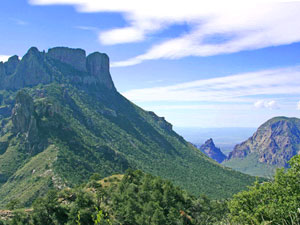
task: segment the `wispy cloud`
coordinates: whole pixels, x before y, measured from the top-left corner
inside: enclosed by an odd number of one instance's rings
[[[109,1],[91,0],[29,0],[33,4],[45,5],[56,4],[65,4],[74,5],[79,12],[118,12],[123,14],[128,23],[125,27],[114,28],[110,30],[99,32],[99,39],[102,44],[109,45],[143,41],[148,35],[164,29],[171,25],[185,23],[190,26],[190,32],[168,40],[161,43],[156,43],[143,54],[137,56],[123,61],[113,63],[113,66],[126,66],[138,64],[146,60],[150,60],[163,58],[168,59],[180,58],[188,56],[208,56],[232,53],[247,50],[252,50],[272,46],[276,46],[300,41],[300,31],[298,28],[300,24],[300,1],[276,0],[228,0],[224,1],[216,0],[190,0],[184,1],[162,0],[143,1],[135,0],[121,1],[113,0]],[[220,43],[206,41],[217,36],[228,37]]]
[[[97,27],[87,26],[76,26],[73,28],[77,29],[89,31],[98,31],[98,28]]]
[[[274,109],[278,109],[280,108],[278,104],[275,100],[259,100],[255,102],[254,105],[257,108],[263,108]]]
[[[10,56],[6,55],[0,55],[0,62],[6,62],[8,60]]]
[[[268,96],[273,95],[291,95],[300,94],[299,85],[300,87],[300,67],[293,67],[291,68],[287,68],[271,70],[267,70],[249,73],[240,74],[223,77],[199,80],[185,83],[181,83],[176,85],[130,90],[123,93],[126,97],[133,101],[140,102],[180,102],[190,102],[194,101],[205,102],[244,102],[253,103],[263,98],[268,99]],[[277,102],[272,102],[272,99],[261,104],[270,108],[277,106]]]

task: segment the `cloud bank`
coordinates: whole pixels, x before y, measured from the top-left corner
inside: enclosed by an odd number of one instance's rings
[[[105,45],[110,45],[144,41],[149,35],[167,28],[172,25],[185,23],[189,26],[189,32],[162,42],[156,43],[142,54],[132,58],[122,61],[113,63],[112,66],[126,66],[138,64],[146,60],[163,59],[174,59],[189,56],[209,56],[221,54],[227,54],[246,50],[250,50],[273,46],[288,44],[300,41],[300,29],[298,29],[300,22],[300,1],[272,0],[212,0],[208,1],[204,0],[188,0],[184,1],[164,0],[165,1],[157,0],[148,1],[132,0],[123,1],[113,0],[108,1],[92,0],[30,0],[30,3],[41,5],[64,4],[73,5],[80,12],[115,12],[122,13],[128,25],[124,27],[120,27],[100,32],[99,37],[100,42]],[[218,37],[228,37],[224,39],[216,42],[206,41]]]
[[[258,108],[266,108],[275,109],[279,107],[273,96],[283,95],[287,97],[300,94],[299,85],[300,87],[300,67],[292,67],[288,68],[271,70],[267,70],[250,73],[239,74],[223,77],[199,80],[174,85],[140,89],[135,89],[127,91],[122,94],[134,102],[212,102],[229,103],[236,102],[253,104],[255,102],[254,106]],[[268,99],[271,95],[273,99]]]

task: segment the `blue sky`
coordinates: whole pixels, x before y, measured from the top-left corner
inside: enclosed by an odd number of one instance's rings
[[[0,14],[0,60],[6,61],[7,57],[16,54],[22,57],[31,46],[37,46],[41,51],[56,46],[66,46],[86,49],[87,53],[98,51],[108,53],[111,61],[111,73],[117,89],[129,99],[145,109],[155,111],[158,115],[163,116],[175,126],[192,127],[256,127],[273,116],[300,116],[300,1],[253,0],[249,1],[225,0],[197,1],[193,0],[179,1],[143,1],[129,0],[125,1],[115,0],[107,1],[91,0],[5,0],[1,3]]]

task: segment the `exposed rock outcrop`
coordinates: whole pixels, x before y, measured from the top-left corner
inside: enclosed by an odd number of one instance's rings
[[[48,50],[47,56],[51,57],[64,63],[70,65],[75,68],[81,71],[86,71],[86,52],[82,49],[75,49],[64,47],[56,47]]]
[[[90,54],[87,58],[87,69],[88,73],[97,78],[98,81],[105,86],[110,89],[114,88],[114,86],[109,70],[109,57],[105,54],[97,52]]]
[[[222,163],[227,157],[221,152],[220,148],[217,148],[214,143],[212,138],[211,140],[211,138],[207,140],[203,145],[199,147],[200,152],[201,151],[214,160],[219,163]]]
[[[12,111],[12,117],[13,129],[15,133],[16,133],[23,132],[21,133],[28,132],[31,128],[32,126],[36,126],[36,122],[34,116],[33,117],[34,111],[34,103],[32,98],[24,91],[19,91],[16,97],[16,102],[14,107]]]
[[[154,121],[158,123],[159,127],[167,131],[172,131],[172,127],[173,128],[171,123],[167,122],[164,117],[160,117],[155,114],[154,112],[150,111],[148,112]]]
[[[46,70],[44,64],[44,54],[38,51],[38,49],[34,47],[33,47],[29,49],[29,50],[24,56],[19,64],[17,71],[12,76],[8,78],[7,86],[11,89],[16,89],[14,90],[20,89],[24,87],[31,87],[40,84],[45,84],[50,83],[51,79],[51,77]]]
[[[103,86],[111,90],[115,90],[115,89],[109,70],[109,59],[107,55],[102,53],[97,52],[90,54],[87,58],[85,51],[81,49],[76,49],[61,47],[51,48],[47,53],[39,51],[36,47],[32,47],[23,57],[21,61],[19,60],[18,56],[13,56],[5,63],[0,62],[0,78],[1,80],[0,89],[5,89],[18,90],[27,87],[32,87],[41,84],[48,84],[52,82],[64,83],[69,82],[81,86],[94,85]]]
[[[300,152],[300,119],[294,118],[280,117],[276,117],[271,119],[259,127],[252,137],[251,137],[246,141],[240,144],[236,145],[233,151],[229,154],[228,159],[239,158],[244,158],[251,154],[257,155],[259,162],[278,166],[278,167],[287,166],[287,163],[292,157]]]
[[[15,56],[10,57],[7,62],[4,63],[6,74],[9,75],[13,74],[15,72],[18,65],[20,61],[18,56],[17,55],[13,55]]]
[[[4,85],[4,82],[6,75],[5,67],[3,62],[0,62],[0,82],[1,80],[0,85],[0,89],[2,89]]]

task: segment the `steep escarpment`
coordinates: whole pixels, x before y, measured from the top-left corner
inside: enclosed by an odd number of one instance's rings
[[[242,143],[235,146],[234,150],[228,155],[228,160],[225,164],[234,168],[236,163],[239,168],[245,172],[248,171],[241,168],[246,167],[250,170],[249,165],[254,163],[258,166],[260,165],[266,167],[273,168],[284,167],[288,167],[288,162],[294,155],[299,154],[300,148],[300,119],[294,118],[280,117],[276,117],[269,120],[265,123],[261,125],[255,133],[249,139]],[[251,161],[247,163],[248,159]],[[258,170],[258,175],[260,175]]]
[[[63,47],[58,47],[50,49],[46,52],[40,52],[37,48],[33,47],[23,56],[20,62],[17,56],[10,57],[7,62],[0,64],[0,77],[2,80],[0,87],[1,89],[10,90],[17,90],[26,87],[32,87],[41,84],[48,84],[53,82],[64,83],[69,82],[75,85],[97,85],[99,84],[109,89],[114,89],[114,87],[109,70],[109,60],[107,55],[102,53],[96,52],[86,56],[85,50],[79,49],[74,49]]]
[[[50,188],[72,187],[86,181],[93,173],[98,173],[103,177],[118,173],[123,173],[129,168],[138,169],[170,180],[195,195],[205,194],[214,198],[226,198],[243,189],[254,181],[254,178],[224,167],[211,160],[173,131],[171,124],[154,113],[143,110],[126,99],[115,89],[109,70],[109,60],[107,55],[102,53],[92,53],[86,57],[84,50],[60,47],[51,49],[47,52],[41,52],[35,48],[31,48],[17,65],[12,74],[8,74],[4,65],[5,82],[0,89],[0,109],[5,108],[0,115],[0,207],[15,198],[21,199],[24,205],[29,205],[36,198],[44,194]]]

